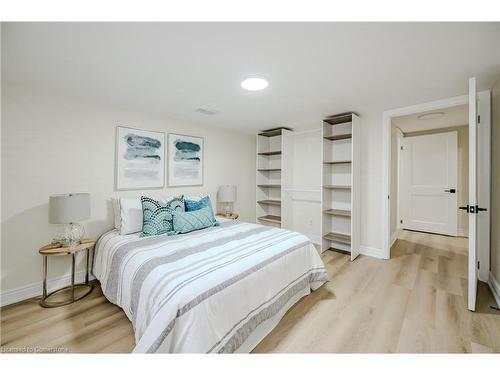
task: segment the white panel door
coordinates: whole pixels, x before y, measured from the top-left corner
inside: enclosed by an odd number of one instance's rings
[[[491,156],[491,110],[490,105],[491,101],[490,92],[476,92],[476,78],[469,78],[469,205],[460,208],[467,210],[469,219],[469,242],[468,265],[468,309],[474,312],[476,307],[477,285],[478,278],[486,282],[489,272],[490,240],[490,215],[488,208],[490,204]]]
[[[413,230],[456,236],[458,211],[457,202],[457,170],[458,166],[457,153],[457,131],[403,138],[401,183],[402,181],[402,200],[403,228]]]
[[[478,173],[477,162],[477,103],[476,82],[475,78],[470,78],[469,81],[469,204],[466,209],[469,213],[469,242],[468,265],[468,309],[475,312],[477,289],[477,245],[478,241],[477,236],[477,190],[477,177]]]

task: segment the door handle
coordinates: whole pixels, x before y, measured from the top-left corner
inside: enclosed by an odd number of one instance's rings
[[[456,189],[451,188],[451,189],[444,190],[444,192],[453,193],[453,194],[456,193]]]
[[[459,209],[464,210],[469,213],[476,213],[476,214],[481,211],[487,211],[487,209],[486,208],[482,208],[477,205],[473,206],[468,205],[466,206],[459,207]]]

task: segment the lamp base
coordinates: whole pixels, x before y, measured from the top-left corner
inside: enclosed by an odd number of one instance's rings
[[[77,223],[69,223],[64,227],[64,232],[57,236],[54,240],[60,243],[64,246],[70,246],[68,247],[74,246],[80,244],[85,234],[84,228],[81,224]]]
[[[230,217],[232,216],[232,203],[224,203],[223,206],[223,212],[221,212],[225,215],[223,216]]]

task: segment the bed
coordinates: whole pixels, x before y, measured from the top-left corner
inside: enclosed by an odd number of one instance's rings
[[[122,235],[116,230],[104,234],[97,243],[93,270],[102,287],[103,293],[109,301],[120,306],[133,324],[136,344],[133,352],[142,353],[248,353],[275,327],[286,312],[300,299],[319,287],[328,280],[328,274],[320,257],[308,238],[299,233],[272,227],[236,221],[229,221],[217,226],[181,235],[167,236],[142,237],[138,234]]]

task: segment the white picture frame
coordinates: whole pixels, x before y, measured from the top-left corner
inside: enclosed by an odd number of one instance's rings
[[[165,184],[165,133],[161,132],[138,129],[129,127],[117,126],[116,133],[115,179],[115,190],[133,190],[156,189],[164,188]]]
[[[186,135],[173,133],[168,133],[168,187],[195,186],[199,186],[203,185],[204,169],[204,137]]]

